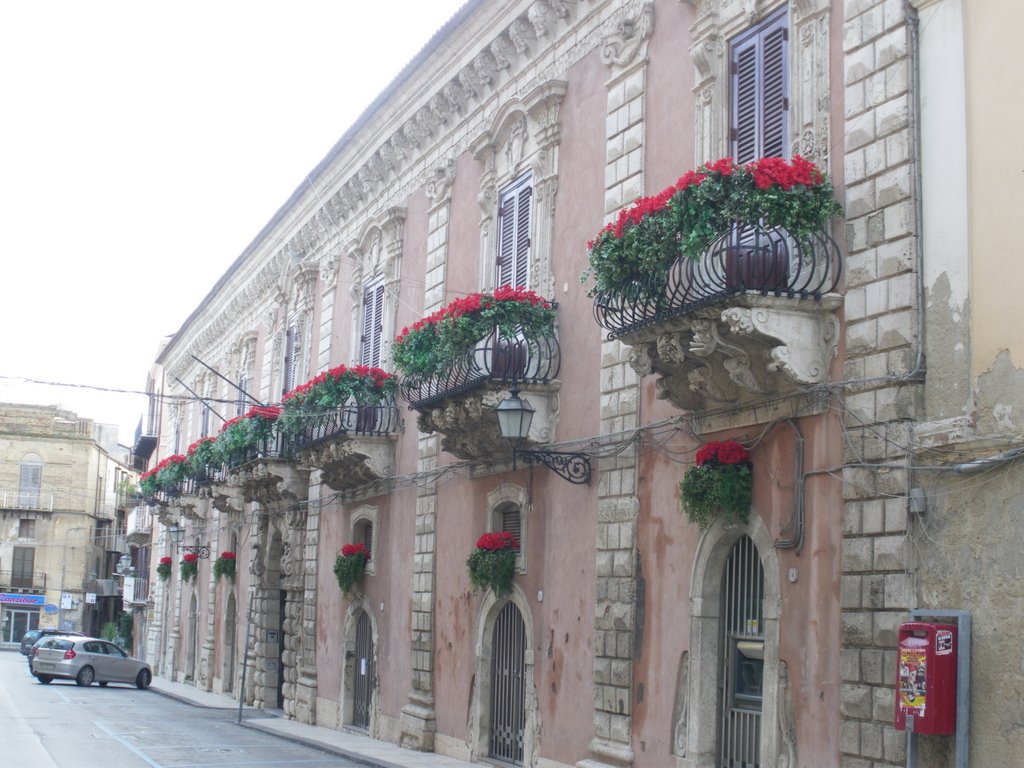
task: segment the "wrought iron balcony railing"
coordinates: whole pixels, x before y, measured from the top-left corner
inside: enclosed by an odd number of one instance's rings
[[[46,586],[46,572],[28,573],[17,571],[6,570],[0,572],[0,589],[25,589],[37,591],[45,590]]]
[[[288,436],[281,434],[277,434],[266,438],[262,439],[255,444],[232,454],[225,463],[226,468],[230,470],[263,459],[276,459],[289,460],[294,458],[295,450],[293,440]]]
[[[838,244],[824,231],[796,240],[784,230],[754,225],[741,225],[717,241],[696,261],[680,256],[664,274],[653,274],[643,281],[636,281],[618,290],[599,292],[594,299],[594,314],[599,325],[608,330],[610,339],[620,337],[675,317],[686,316],[735,296],[750,293],[783,298],[820,300],[824,295],[835,291],[841,278],[842,257]]]
[[[377,405],[359,405],[351,404],[321,413],[310,414],[304,417],[301,430],[292,437],[292,446],[295,451],[311,448],[336,438],[350,436],[381,436],[395,433],[399,426],[399,413],[394,397],[386,397]]]
[[[521,333],[510,337],[501,335],[497,328],[472,346],[444,372],[427,378],[407,377],[401,382],[401,390],[411,409],[427,409],[440,402],[473,390],[488,382],[493,382],[524,385],[548,383],[557,377],[561,360],[559,344],[554,335],[531,336]]]

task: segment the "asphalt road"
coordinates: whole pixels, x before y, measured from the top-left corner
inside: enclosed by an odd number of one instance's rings
[[[41,685],[29,673],[25,657],[16,651],[0,651],[0,723],[4,723],[0,752],[0,765],[21,768],[226,768],[297,766],[305,768],[341,768],[360,764],[236,724],[237,714],[229,710],[212,710],[191,706],[150,691],[139,691],[133,686],[118,685],[79,687],[72,681],[54,681],[49,685]]]

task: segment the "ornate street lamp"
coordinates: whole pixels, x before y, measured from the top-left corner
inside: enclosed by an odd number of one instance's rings
[[[527,438],[535,411],[529,401],[520,398],[518,388],[513,387],[510,391],[510,397],[499,402],[496,409],[501,435],[511,442],[513,457],[513,469],[516,468],[517,457],[521,459],[528,465],[542,464],[573,484],[589,484],[591,476],[591,464],[589,455],[578,452],[562,452],[538,450],[519,450],[517,446],[523,440]]]

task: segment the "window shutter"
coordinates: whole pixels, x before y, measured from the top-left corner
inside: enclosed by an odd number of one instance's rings
[[[13,570],[12,575],[15,579],[27,579],[31,582],[34,566],[34,549],[29,547],[14,547],[13,551],[12,566]]]
[[[370,523],[366,523],[362,532],[362,542],[368,551],[372,553],[373,551],[373,525]]]
[[[770,156],[785,157],[788,153],[788,111],[789,107],[788,60],[788,31],[786,11],[782,9],[733,41],[730,50],[731,90],[732,94],[730,124],[731,153],[736,163],[746,163],[759,158]]]
[[[530,251],[530,216],[532,193],[532,187],[528,186],[519,192],[517,204],[516,239],[515,257],[512,287],[528,288],[528,275]]]
[[[238,383],[239,390],[237,394],[235,405],[235,415],[240,416],[244,414],[246,409],[246,397],[243,393],[243,391],[247,391],[249,382],[245,372],[239,372]]]
[[[502,511],[502,530],[512,534],[520,545],[520,552],[524,548],[521,539],[521,511],[516,507],[512,507]]]
[[[373,367],[379,367],[381,363],[383,328],[384,294],[384,284],[381,282],[367,287],[364,291],[360,363]]]
[[[532,199],[532,178],[526,175],[517,180],[502,193],[498,212],[498,256],[495,277],[495,287],[506,286],[529,288],[530,230],[530,215]]]
[[[297,324],[291,323],[288,327],[286,333],[284,372],[282,387],[282,395],[286,394],[294,388],[296,372],[299,335]]]
[[[33,509],[39,507],[40,497],[42,464],[20,464],[19,501],[19,505],[26,508]]]

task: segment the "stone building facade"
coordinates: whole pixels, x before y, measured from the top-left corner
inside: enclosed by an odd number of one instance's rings
[[[1016,561],[1004,532],[1014,509],[1019,338],[1008,338],[997,309],[1005,306],[1005,226],[1018,180],[996,175],[984,109],[996,104],[995,65],[979,53],[1008,26],[967,16],[959,0],[525,0],[504,4],[470,1],[431,41],[309,175],[158,355],[151,386],[164,400],[155,461],[179,453],[252,405],[274,405],[297,385],[343,363],[391,366],[390,339],[455,299],[512,282],[557,303],[557,351],[546,359],[554,375],[497,376],[427,393],[409,384],[384,422],[227,469],[199,490],[159,501],[154,553],[204,552],[195,580],[173,575],[157,587],[147,647],[160,673],[325,727],[352,728],[416,749],[536,766],[903,765],[906,736],[894,728],[897,626],[913,611],[979,606],[993,566],[964,566],[955,539],[987,536],[1006,570]],[[800,153],[827,171],[846,214],[798,266],[822,277],[821,289],[733,291],[668,318],[599,303],[581,283],[590,238],[639,197],[657,193],[703,162]],[[681,511],[679,483],[702,443],[735,439],[750,451],[754,487],[749,523],[694,526]],[[472,590],[465,562],[480,534],[512,526],[521,542],[511,594]],[[495,408],[522,390],[537,412],[520,462],[497,430]],[[366,573],[350,595],[341,594],[332,571],[337,552],[357,540],[372,551]],[[1010,716],[971,721],[975,760],[1013,745]],[[571,481],[528,457],[530,449],[584,457],[590,472]],[[1013,642],[976,645],[975,668],[990,676]],[[211,563],[222,550],[238,555],[235,578],[215,578]],[[924,743],[933,765],[952,764],[952,738]],[[743,83],[752,83],[756,130],[743,121]],[[979,229],[973,211],[1007,213]],[[988,471],[983,489],[956,479]],[[985,514],[954,514],[986,499]],[[608,329],[615,311],[636,321]],[[170,526],[184,528],[184,544],[170,542]]]
[[[39,627],[52,627],[98,634],[104,624],[115,620],[122,607],[122,584],[114,577],[117,560],[128,549],[124,535],[129,489],[135,477],[128,464],[128,448],[117,445],[117,430],[58,407],[0,403],[0,626],[3,645],[17,644],[26,630]]]

